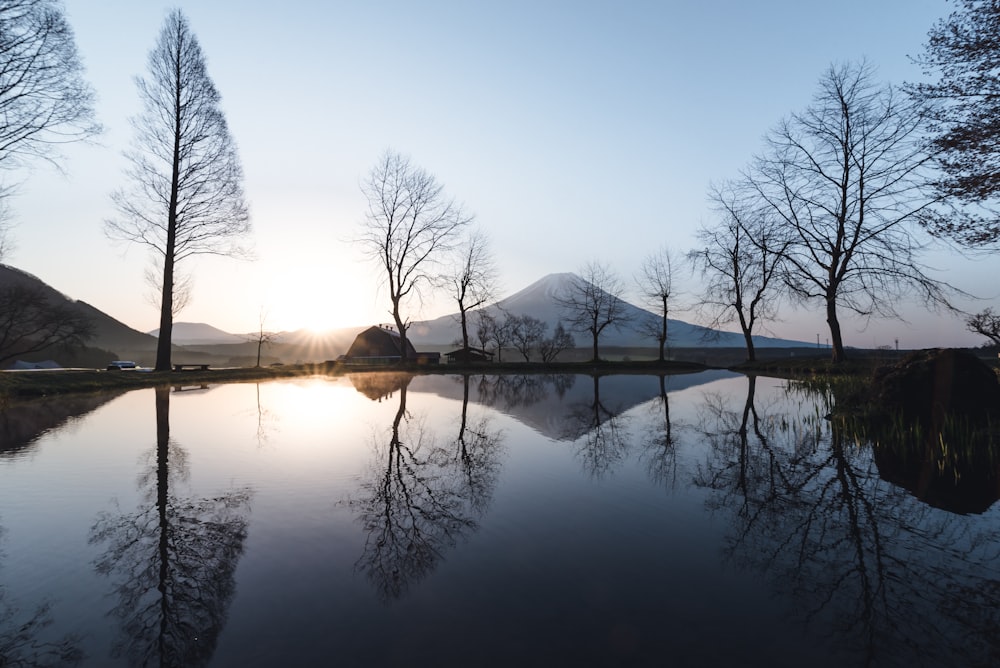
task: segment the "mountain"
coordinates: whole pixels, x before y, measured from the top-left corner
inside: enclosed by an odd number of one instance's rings
[[[173,344],[186,346],[193,345],[234,344],[246,342],[246,337],[229,333],[205,323],[175,322],[173,326],[171,339]],[[147,333],[151,336],[158,338],[159,332],[158,328]]]
[[[94,335],[88,342],[88,347],[104,348],[121,356],[138,351],[154,351],[156,347],[156,339],[129,327],[85,302],[73,300],[33,275],[11,266],[0,264],[0,288],[13,285],[21,285],[39,289],[51,303],[67,303],[74,309],[90,318],[94,326]],[[68,358],[60,354],[59,359],[63,361]],[[102,353],[102,358],[108,355]],[[104,360],[102,366],[109,360]]]
[[[571,273],[557,273],[548,275],[516,293],[483,310],[495,316],[504,312],[516,315],[529,315],[548,324],[547,332],[551,333],[562,318],[561,308],[557,302],[558,295],[565,293],[575,280],[583,280]],[[745,344],[741,334],[716,330],[674,319],[668,319],[668,346],[673,347],[727,347],[742,348]],[[657,315],[626,302],[625,312],[631,322],[620,330],[606,329],[600,338],[601,347],[656,347],[656,341],[636,331],[643,320],[659,321]],[[416,345],[448,345],[459,340],[461,336],[457,313],[432,320],[413,322],[407,336]],[[761,347],[796,347],[810,345],[802,342],[762,336],[754,336],[755,345]],[[589,333],[574,332],[577,347],[589,347]],[[470,338],[474,337],[475,322],[473,317],[470,327]]]

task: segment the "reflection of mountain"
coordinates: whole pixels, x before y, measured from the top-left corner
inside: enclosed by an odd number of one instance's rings
[[[594,396],[594,385],[590,376],[566,375],[529,375],[502,374],[498,375],[473,376],[470,385],[470,401],[488,406],[514,418],[552,440],[574,440],[586,432],[567,428],[575,408],[581,404],[592,404]],[[604,407],[618,415],[661,395],[659,377],[654,375],[612,375],[600,377],[600,391],[602,395],[614,398],[613,405]],[[462,400],[462,376],[415,376],[409,387],[411,392],[427,392],[451,399]],[[712,370],[691,374],[666,375],[665,387],[669,393],[738,375],[724,370]]]
[[[0,459],[16,455],[21,450],[30,445],[42,434],[59,429],[71,421],[95,410],[115,397],[119,396],[122,392],[104,392],[99,394],[73,395],[60,395],[37,399],[12,401],[0,411]]]
[[[494,315],[500,314],[501,310],[516,315],[528,315],[547,323],[549,332],[554,331],[557,323],[565,318],[555,298],[567,290],[574,280],[583,280],[571,273],[558,273],[548,275],[485,310]],[[742,335],[730,332],[722,332],[674,319],[669,319],[669,346],[674,347],[744,347]],[[633,321],[620,331],[609,329],[601,336],[601,345],[614,347],[655,346],[655,341],[640,333],[642,321],[657,319],[654,314],[626,302],[625,312]],[[415,345],[446,345],[460,339],[460,332],[456,315],[452,314],[432,320],[413,323],[408,336]],[[757,347],[799,347],[804,343],[758,336],[753,338]],[[588,342],[577,334],[578,344],[586,346]]]

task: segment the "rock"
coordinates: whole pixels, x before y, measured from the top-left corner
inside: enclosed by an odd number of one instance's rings
[[[895,365],[878,369],[873,378],[872,396],[876,409],[886,411],[899,410],[904,416],[934,425],[941,425],[945,414],[968,419],[976,423],[1000,419],[1000,383],[994,370],[968,351],[952,349],[928,349],[909,354]]]

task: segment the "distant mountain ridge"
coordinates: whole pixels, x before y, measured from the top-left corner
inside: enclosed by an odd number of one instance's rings
[[[178,345],[206,345],[243,343],[247,342],[247,337],[229,333],[205,323],[175,322],[172,327],[172,343]],[[147,332],[150,336],[158,338],[160,329],[158,328]]]
[[[556,298],[568,290],[574,280],[583,280],[572,273],[554,273],[546,276],[484,310],[494,316],[502,317],[503,313],[532,316],[547,324],[550,334],[558,323],[566,320]],[[740,333],[720,331],[670,318],[668,322],[668,346],[689,348],[706,347],[740,348],[745,345],[743,337]],[[636,331],[643,320],[660,321],[657,315],[625,301],[625,312],[631,322],[619,330],[609,328],[600,336],[600,345],[612,347],[657,347],[655,340]],[[460,339],[461,333],[457,313],[426,321],[413,322],[407,337],[416,345],[448,345]],[[809,343],[763,336],[753,336],[754,342],[757,347],[801,347]],[[590,346],[589,334],[574,332],[577,348]],[[475,337],[475,318],[473,315],[469,333],[471,339]]]

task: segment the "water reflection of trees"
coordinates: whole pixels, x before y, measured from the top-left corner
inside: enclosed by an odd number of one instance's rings
[[[246,515],[251,493],[249,489],[231,491],[212,498],[183,498],[176,489],[188,476],[186,451],[170,438],[169,416],[170,388],[155,389],[157,442],[137,483],[143,494],[143,506],[131,513],[113,512],[102,513],[91,530],[90,542],[108,546],[96,563],[97,571],[114,579],[117,602],[111,612],[122,624],[122,638],[113,649],[116,657],[126,656],[132,665],[193,666],[208,665],[226,620],[227,609],[235,590],[234,573],[248,533]]]
[[[608,405],[600,392],[600,376],[594,375],[592,379],[592,392],[590,397],[571,404],[564,421],[564,436],[575,441],[579,448],[578,453],[585,471],[596,478],[606,475],[627,458],[630,446],[630,442],[626,419],[622,414],[623,408],[619,405]]]
[[[507,410],[522,407],[529,407],[542,401],[553,394],[560,399],[575,385],[576,376],[571,374],[500,374],[498,375],[482,375],[477,378],[476,385],[479,402],[487,406]]]
[[[716,492],[708,503],[715,510],[729,514],[733,525],[726,539],[726,555],[736,563],[765,573],[776,588],[790,593],[797,618],[870,664],[996,664],[1000,655],[1000,610],[994,604],[1000,594],[1000,531],[994,525],[935,510],[880,478],[870,450],[824,420],[825,410],[805,401],[783,409],[774,405],[762,408],[755,396],[755,379],[750,377],[744,406],[732,408],[722,397],[707,397],[701,418],[701,432],[710,450],[694,482]]]
[[[491,427],[487,419],[470,419],[468,415],[468,381],[466,377],[465,393],[457,438],[447,445],[440,445],[422,417],[416,417],[407,410],[407,382],[398,388],[399,405],[390,428],[384,435],[376,435],[373,446],[375,459],[357,497],[348,501],[367,535],[364,550],[356,567],[367,576],[384,602],[404,596],[410,586],[431,573],[446,551],[478,527],[478,519],[488,508],[500,468],[501,433]]]
[[[659,396],[649,403],[650,418],[643,423],[647,426],[639,441],[642,451],[642,458],[645,462],[651,480],[659,485],[672,487],[677,482],[678,440],[670,413],[670,402],[667,388],[668,376],[660,374],[659,379]]]
[[[34,608],[30,614],[24,615],[14,602],[9,599],[5,588],[0,585],[0,666],[7,667],[29,666],[39,668],[77,665],[85,657],[79,646],[79,638],[70,634],[54,641],[40,639],[40,635],[53,623],[50,603],[43,603]],[[0,540],[5,530],[0,526]]]

